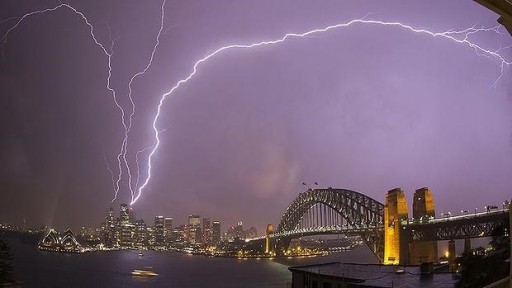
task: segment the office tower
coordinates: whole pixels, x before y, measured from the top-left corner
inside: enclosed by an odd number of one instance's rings
[[[173,218],[169,217],[167,217],[164,219],[165,235],[165,240],[166,244],[168,244],[172,243],[173,239]]]
[[[105,246],[110,248],[114,247],[117,243],[116,238],[115,240],[116,228],[114,216],[114,211],[112,207],[110,207],[109,211],[108,209],[107,215],[105,219],[105,225],[104,244]]]
[[[120,205],[120,225],[122,225],[130,222],[129,215],[129,209],[127,204],[124,203]]]
[[[201,226],[201,219],[199,215],[189,215],[188,218],[188,242],[192,244],[200,243],[201,241],[201,234],[202,236],[200,224]]]
[[[220,243],[221,239],[221,222],[217,220],[214,220],[212,226],[212,244],[214,244],[216,245]]]
[[[135,228],[134,247],[141,249],[148,246],[148,232],[147,227],[143,219],[134,222]]]
[[[164,217],[162,216],[155,216],[154,225],[154,231],[155,245],[157,246],[161,246],[165,245],[165,224]]]
[[[203,218],[203,227],[202,231],[203,233],[202,237],[203,239],[203,243],[208,244],[210,244],[212,240],[212,235],[210,219],[208,218]]]

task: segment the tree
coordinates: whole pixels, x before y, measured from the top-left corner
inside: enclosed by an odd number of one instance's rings
[[[13,273],[14,271],[12,261],[13,261],[13,257],[9,246],[7,241],[4,237],[4,235],[0,235],[0,283],[7,283],[12,282],[14,281],[14,277]]]
[[[507,228],[509,226],[508,221],[501,225],[498,226],[491,232],[492,238],[489,244],[489,249],[487,250],[482,247],[477,248],[467,252],[463,253],[460,259],[460,274],[461,278],[459,283],[460,287],[482,287],[499,280],[507,276],[509,272],[509,265],[506,261],[510,254],[510,239],[506,232]]]

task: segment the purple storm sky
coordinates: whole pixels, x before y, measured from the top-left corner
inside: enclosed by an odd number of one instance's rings
[[[395,27],[359,24],[270,46],[222,52],[202,65],[196,75],[165,101],[157,127],[161,128],[161,146],[155,154],[151,181],[134,207],[137,216],[152,224],[154,215],[172,216],[177,224],[185,222],[188,213],[223,221],[223,229],[239,220],[262,231],[267,223],[277,224],[287,205],[304,189],[303,182],[356,190],[384,203],[386,190],[402,186],[410,203],[415,189],[428,185],[433,191],[437,214],[501,203],[512,196],[512,75],[510,67],[505,67],[503,77],[493,86],[500,73],[500,61],[477,55],[470,47]],[[106,86],[108,59],[93,41],[83,20],[68,9],[61,9],[29,18],[7,37],[0,61],[0,221],[20,224],[24,216],[30,225],[47,224],[62,228],[97,225],[103,220],[113,195],[112,180],[104,160],[116,171],[116,158],[123,136],[120,115]],[[224,45],[277,39],[290,32],[302,32],[360,18],[394,21],[435,31],[460,30],[473,26],[497,27],[497,15],[472,1],[427,1],[168,1],[163,34],[151,69],[133,83],[136,112],[128,146],[128,160],[134,168],[135,152],[153,143],[151,125],[160,96],[192,71],[193,63]],[[99,41],[109,48],[109,27],[115,40],[111,80],[121,105],[128,107],[128,80],[143,68],[149,58],[160,24],[160,1],[101,1],[72,1],[71,5],[85,14],[92,23]],[[0,34],[4,34],[23,13],[58,6],[58,1],[33,1],[5,0],[0,2]],[[470,40],[492,50],[512,45],[512,37],[501,28],[502,35],[492,32],[472,34]],[[117,200],[112,204],[117,211],[120,203],[131,201],[125,177]],[[512,60],[512,48],[500,50],[504,57]],[[147,153],[142,162],[141,174],[147,173]]]

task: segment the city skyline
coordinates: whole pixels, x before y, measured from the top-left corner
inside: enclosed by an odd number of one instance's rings
[[[469,210],[510,200],[512,161],[512,87],[510,67],[502,69],[496,59],[479,56],[471,47],[393,27],[358,25],[268,47],[223,53],[204,65],[193,80],[181,88],[165,103],[160,125],[162,141],[154,159],[154,176],[140,200],[133,205],[138,217],[147,221],[156,215],[169,216],[182,224],[190,213],[209,215],[227,224],[241,219],[261,232],[270,223],[276,225],[287,206],[297,194],[307,189],[302,183],[355,190],[383,203],[386,191],[400,186],[409,200],[417,188],[430,186],[438,215],[451,211]],[[93,42],[82,19],[64,9],[29,19],[9,35],[2,48],[4,58],[0,61],[0,86],[2,115],[0,176],[2,196],[0,221],[19,223],[25,217],[30,224],[44,224],[61,227],[98,224],[108,207],[130,202],[128,183],[123,181],[116,200],[112,205],[113,183],[108,170],[117,168],[116,156],[123,138],[119,114],[105,85],[107,70],[105,56]],[[133,153],[151,144],[150,123],[159,97],[192,69],[194,62],[221,47],[233,43],[251,43],[361,18],[403,22],[409,26],[437,31],[460,31],[470,27],[497,27],[497,15],[472,1],[391,3],[347,1],[343,3],[315,4],[274,3],[234,5],[224,2],[212,4],[166,3],[163,33],[151,68],[132,85],[137,109],[129,149],[130,164],[135,161]],[[149,57],[159,30],[162,0],[144,4],[117,1],[95,4],[78,1],[72,5],[89,17],[101,44],[109,47],[109,30],[115,42],[112,59],[112,86],[117,90],[120,103],[128,108],[128,79],[143,67]],[[6,20],[35,10],[56,7],[53,2],[7,1],[1,4],[0,34],[4,34],[14,22]],[[470,34],[471,40],[486,48],[512,59],[511,39],[503,27],[498,35],[495,30]]]

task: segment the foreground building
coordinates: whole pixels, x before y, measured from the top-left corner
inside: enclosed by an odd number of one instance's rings
[[[435,273],[432,263],[425,263],[420,266],[401,266],[374,264],[357,264],[334,262],[329,263],[287,268],[292,272],[292,288],[334,288],[357,287],[422,287],[426,288],[431,287],[439,288],[444,287],[454,287],[454,281],[451,273]]]

